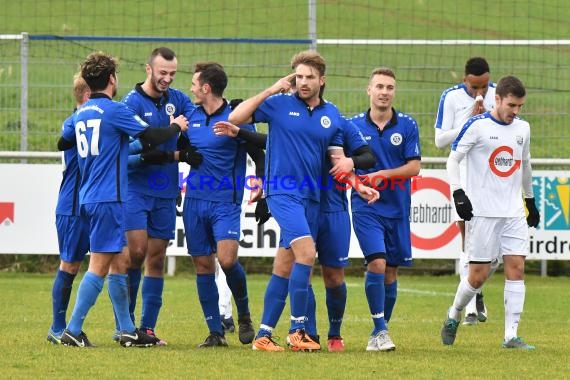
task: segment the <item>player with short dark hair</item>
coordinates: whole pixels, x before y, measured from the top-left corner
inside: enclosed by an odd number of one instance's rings
[[[134,314],[141,278],[141,268],[144,262],[144,274],[141,292],[142,304],[139,328],[150,335],[155,335],[155,329],[162,302],[162,296],[164,285],[164,267],[167,246],[174,237],[176,214],[176,200],[179,194],[178,181],[178,160],[186,154],[177,152],[177,144],[178,136],[172,136],[169,140],[149,150],[135,151],[129,157],[128,177],[129,183],[126,204],[126,226],[129,255],[131,262],[128,272],[130,301],[129,308],[133,322],[135,322]],[[121,101],[130,108],[146,123],[153,126],[168,126],[170,116],[189,115],[195,107],[188,96],[180,90],[171,87],[176,75],[178,64],[176,54],[170,48],[160,47],[153,50],[145,67],[146,73],[145,81],[137,84]],[[140,141],[135,141],[131,147],[131,151]],[[165,341],[161,339],[158,345],[166,345]],[[115,339],[119,339],[117,324]]]
[[[495,83],[490,81],[490,70],[488,62],[482,57],[471,57],[465,64],[463,82],[458,84],[443,91],[439,103],[438,111],[435,123],[435,146],[441,149],[450,146],[458,135],[466,121],[472,116],[480,114],[493,108],[495,101]],[[466,316],[463,324],[473,325],[487,320],[487,310],[484,303],[482,291],[468,303],[465,312]],[[465,229],[465,222],[459,218],[453,207],[453,217],[461,233],[461,251],[459,255],[459,269],[460,279],[467,278],[469,262],[464,251]],[[466,164],[463,160],[460,165],[461,171],[465,170]],[[493,271],[499,266],[497,261],[493,266]]]
[[[217,121],[227,120],[231,110],[228,101],[222,97],[228,82],[223,66],[216,62],[200,62],[195,65],[191,90],[196,108],[189,116],[189,123],[191,127],[181,138],[192,142],[205,159],[200,167],[191,167],[186,183],[183,216],[188,252],[191,256],[196,270],[196,280],[199,299],[210,334],[199,347],[206,348],[227,345],[218,307],[219,295],[215,280],[215,253],[220,265],[226,276],[226,281],[233,294],[238,314],[238,334],[240,342],[244,344],[252,343],[254,336],[249,307],[246,276],[245,272],[238,260],[238,252],[240,233],[241,204],[243,199],[246,164],[246,152],[254,161],[259,175],[263,174],[265,155],[263,150],[241,140],[227,137],[217,137],[212,130]],[[255,129],[254,125],[243,125],[242,128]]]
[[[454,344],[462,310],[481,288],[491,273],[492,263],[501,257],[504,263],[505,283],[504,288],[505,328],[502,348],[530,350],[536,348],[524,342],[518,335],[518,328],[523,310],[526,290],[524,279],[525,258],[529,250],[529,227],[537,227],[540,222],[540,215],[535,203],[533,191],[530,146],[530,124],[518,117],[525,102],[526,91],[522,82],[515,76],[505,76],[499,80],[496,87],[495,104],[492,110],[472,117],[466,122],[453,144],[447,163],[447,172],[450,179],[456,211],[461,218],[466,221],[466,253],[470,262],[468,276],[462,279],[458,286],[452,306],[448,310],[441,332],[442,344],[447,345]],[[467,160],[466,172],[460,172],[459,165],[462,160]],[[525,218],[525,206],[529,213]],[[462,175],[468,176],[464,182]]]

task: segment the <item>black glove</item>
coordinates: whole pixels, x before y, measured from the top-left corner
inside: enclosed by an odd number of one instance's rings
[[[529,227],[536,227],[539,225],[540,221],[540,215],[538,210],[536,207],[535,202],[535,198],[525,198],[525,204],[528,211],[528,214],[526,219]]]
[[[255,210],[255,216],[256,222],[260,225],[264,224],[271,216],[271,214],[268,207],[267,202],[265,198],[263,198],[259,200],[258,199],[257,204]]]
[[[183,150],[179,152],[179,161],[181,162],[185,162],[191,166],[197,168],[198,168],[203,161],[203,156],[199,153],[195,147],[191,146],[186,150]]]
[[[180,207],[182,203],[182,196],[181,191],[179,188],[178,194],[176,200],[176,215],[178,216],[182,216],[182,211],[177,208]]]
[[[237,98],[239,99],[234,99],[230,100],[229,104],[231,109],[233,110],[244,100]]]
[[[142,152],[148,152],[153,150],[157,147],[153,144],[152,144],[144,139],[145,138],[140,138],[138,139],[141,145],[141,148]]]
[[[151,150],[149,151],[145,151],[141,153],[140,158],[142,163],[147,164],[160,164],[169,163],[174,161],[174,153],[165,151],[155,150]]]
[[[473,217],[473,210],[472,205],[469,199],[465,193],[463,189],[458,189],[453,192],[453,197],[457,213],[463,220],[468,221]]]

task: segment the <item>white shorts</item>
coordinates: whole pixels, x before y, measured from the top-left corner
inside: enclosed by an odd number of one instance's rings
[[[465,251],[468,257],[469,261],[482,262],[490,262],[500,258],[506,255],[517,255],[526,256],[529,251],[529,235],[527,222],[525,216],[504,218],[474,216],[470,221],[466,221]]]

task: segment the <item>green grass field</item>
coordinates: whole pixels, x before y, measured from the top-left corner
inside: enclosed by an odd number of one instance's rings
[[[397,108],[413,115],[419,121],[422,152],[424,157],[445,156],[433,143],[433,127],[440,93],[447,87],[461,81],[464,63],[469,56],[483,55],[490,61],[493,80],[510,73],[519,75],[530,91],[523,114],[533,127],[533,158],[562,158],[570,156],[570,145],[564,143],[570,136],[568,131],[570,94],[570,48],[566,46],[404,45],[321,45],[317,47],[328,61],[328,82],[325,96],[348,115],[353,115],[369,107],[365,91],[368,75],[374,67],[383,65],[395,68],[398,78]],[[308,39],[308,18],[307,1],[218,0],[207,2],[176,0],[165,2],[145,0],[110,1],[100,0],[95,8],[84,2],[56,0],[25,1],[4,3],[0,20],[0,33],[15,33],[104,36],[201,37],[298,39]],[[570,35],[570,7],[563,0],[522,1],[511,7],[501,2],[482,0],[476,4],[468,0],[402,1],[379,1],[369,0],[331,1],[319,0],[317,4],[317,38],[322,39],[340,38],[345,39],[563,39]],[[30,45],[29,82],[29,150],[54,150],[61,122],[73,108],[70,90],[72,77],[82,59],[93,50],[105,50],[119,57],[122,63],[119,96],[124,95],[134,84],[144,79],[144,64],[151,50],[163,42],[53,41],[31,40]],[[192,64],[200,60],[217,60],[226,67],[230,80],[226,94],[228,98],[251,96],[288,72],[288,62],[294,53],[307,48],[306,44],[198,43],[167,43],[178,53],[179,73],[174,86],[187,91],[190,85]],[[17,150],[19,146],[19,44],[3,41],[0,47],[0,150]]]
[[[226,349],[200,350],[195,347],[208,335],[198,301],[194,276],[180,275],[166,280],[163,308],[160,315],[158,332],[170,345],[145,349],[125,349],[111,341],[114,323],[109,299],[105,289],[87,318],[84,327],[90,338],[99,347],[91,350],[50,345],[44,338],[51,321],[51,275],[0,273],[0,292],[4,306],[0,309],[0,321],[5,334],[0,357],[3,378],[134,378],[247,379],[291,379],[298,378],[343,379],[399,378],[428,379],[462,378],[501,379],[567,379],[570,348],[567,343],[570,325],[568,297],[569,277],[545,278],[530,275],[526,280],[527,289],[525,310],[518,333],[538,348],[531,352],[505,350],[500,347],[503,334],[503,278],[499,273],[486,285],[484,292],[490,320],[474,327],[460,326],[455,346],[449,347],[441,345],[439,334],[445,311],[452,301],[457,283],[456,276],[431,277],[402,275],[399,281],[399,296],[390,326],[391,335],[397,347],[394,353],[368,353],[365,348],[372,324],[364,295],[363,278],[352,277],[347,279],[349,298],[342,330],[346,345],[345,353],[268,353],[252,351],[250,346],[241,346],[235,334],[228,334],[230,347]],[[249,275],[250,303],[255,326],[259,323],[267,275]],[[314,281],[319,332],[326,336],[327,323],[322,279],[318,276]],[[287,332],[288,304],[276,332],[283,343]]]

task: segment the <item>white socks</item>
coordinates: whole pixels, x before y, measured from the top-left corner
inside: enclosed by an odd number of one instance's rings
[[[458,286],[453,305],[449,310],[448,317],[454,319],[458,321],[461,319],[461,312],[469,302],[478,293],[480,289],[476,289],[471,286],[466,278],[461,280]]]
[[[505,341],[507,341],[518,336],[517,332],[521,314],[523,310],[525,297],[525,287],[524,280],[513,281],[509,280],[505,280],[504,294],[505,314]]]
[[[469,273],[469,263],[467,255],[463,252],[460,252],[459,265],[459,272],[461,281],[467,280]],[[472,297],[465,307],[465,314],[477,314],[476,303],[476,297]],[[476,293],[480,293],[480,289],[479,291]]]

